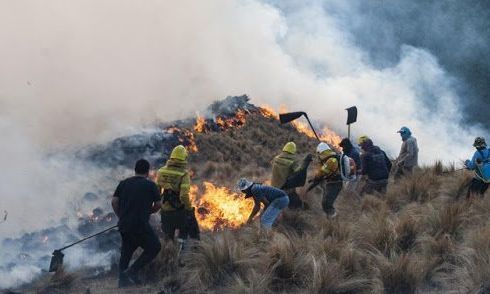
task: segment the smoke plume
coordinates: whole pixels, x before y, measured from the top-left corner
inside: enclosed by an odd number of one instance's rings
[[[103,142],[121,135],[133,133],[155,122],[187,117],[204,110],[210,102],[228,95],[248,93],[254,103],[305,111],[315,120],[345,135],[345,108],[356,104],[360,111],[358,121],[353,127],[354,135],[367,134],[394,158],[401,142],[396,132],[402,124],[411,127],[419,142],[422,162],[427,164],[436,160],[457,161],[468,155],[473,137],[482,133],[480,128],[466,125],[459,93],[462,83],[460,75],[448,73],[437,56],[425,47],[407,42],[376,53],[376,44],[391,44],[394,38],[360,30],[360,24],[376,23],[372,17],[364,17],[361,4],[348,4],[344,1],[284,1],[233,0],[199,1],[193,0],[171,1],[156,0],[142,1],[117,0],[51,1],[18,0],[0,2],[0,37],[4,45],[0,47],[0,131],[2,135],[0,154],[3,170],[0,176],[0,211],[8,210],[10,219],[0,225],[1,238],[12,237],[57,223],[61,218],[74,216],[73,204],[83,192],[99,186],[108,188],[126,172],[109,181],[105,177],[106,171],[72,159],[71,152],[83,146]],[[30,279],[36,269],[18,269],[20,277],[0,281],[0,288],[10,287]],[[391,25],[387,19],[382,25]],[[397,58],[388,57],[396,53]]]

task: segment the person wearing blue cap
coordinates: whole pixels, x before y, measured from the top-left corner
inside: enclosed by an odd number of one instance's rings
[[[263,204],[264,208],[260,218],[260,222],[263,228],[267,229],[271,229],[273,224],[284,209],[288,207],[289,201],[289,197],[284,191],[274,187],[256,183],[242,177],[237,183],[236,188],[245,194],[245,198],[253,197],[254,203],[253,209],[248,219],[247,223],[251,223],[261,208],[261,204]]]
[[[403,127],[396,133],[399,133],[403,142],[401,146],[400,153],[396,161],[397,169],[395,175],[395,179],[397,179],[404,175],[411,174],[414,168],[418,166],[418,154],[419,150],[416,138],[412,136],[411,130],[407,127]]]

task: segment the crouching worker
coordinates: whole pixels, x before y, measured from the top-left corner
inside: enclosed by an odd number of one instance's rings
[[[118,225],[122,240],[121,253],[119,265],[119,287],[123,287],[141,283],[138,277],[138,273],[140,269],[153,260],[161,249],[161,245],[159,240],[149,223],[150,214],[157,212],[161,206],[160,194],[155,183],[148,179],[150,165],[148,161],[142,159],[137,161],[135,168],[135,176],[131,177],[120,182],[116,189],[112,200],[112,204],[114,211],[119,218]],[[128,270],[128,267],[133,254],[138,247],[141,247],[144,251]]]
[[[190,177],[187,168],[187,161],[188,153],[184,146],[178,145],[172,151],[170,157],[165,166],[159,169],[157,173],[157,181],[162,193],[162,202],[161,217],[162,229],[167,240],[173,240],[177,229],[179,231],[178,242],[182,244],[188,237],[199,240],[200,234],[193,208],[189,197],[190,189]]]
[[[264,204],[264,210],[261,215],[260,221],[263,228],[270,229],[282,210],[288,206],[289,202],[289,196],[283,191],[273,187],[255,183],[244,178],[243,178],[238,181],[237,186],[238,189],[245,194],[245,198],[253,197],[254,203],[253,209],[248,219],[247,223],[251,223],[258,212],[260,211],[261,203]]]
[[[483,196],[489,186],[490,182],[490,149],[488,149],[484,138],[478,136],[475,140],[473,145],[477,150],[474,154],[471,160],[465,160],[465,167],[470,170],[475,170],[475,175],[471,182],[468,190],[467,197],[468,198],[473,195]]]

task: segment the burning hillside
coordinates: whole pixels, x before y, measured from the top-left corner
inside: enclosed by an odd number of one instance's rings
[[[79,238],[114,224],[115,218],[109,206],[109,198],[118,181],[131,173],[130,167],[138,157],[149,158],[155,168],[162,165],[175,145],[183,143],[190,149],[189,165],[192,175],[191,197],[196,209],[196,216],[203,232],[202,241],[189,253],[184,255],[184,267],[178,267],[177,248],[166,242],[158,258],[147,270],[145,276],[149,288],[133,290],[153,292],[246,292],[365,293],[394,293],[445,292],[449,291],[482,293],[489,289],[487,283],[489,228],[485,225],[490,206],[487,199],[466,202],[463,197],[469,178],[467,174],[444,174],[442,166],[420,170],[395,185],[391,184],[384,199],[368,195],[361,199],[351,193],[342,193],[336,203],[339,213],[337,220],[331,221],[321,212],[320,195],[312,190],[308,199],[311,209],[307,211],[286,211],[272,235],[262,234],[253,227],[243,227],[253,203],[231,189],[237,178],[243,176],[266,182],[269,178],[272,159],[287,140],[295,140],[299,153],[311,153],[318,142],[303,124],[279,124],[276,113],[269,109],[249,104],[246,96],[229,98],[215,104],[204,114],[191,119],[158,125],[152,130],[117,139],[105,145],[87,147],[75,154],[80,162],[91,163],[104,168],[108,178],[96,184],[90,192],[82,191],[79,203],[73,207],[74,218],[69,216],[53,227],[2,241],[2,272],[19,276],[19,272],[29,272],[23,280],[19,279],[11,285],[19,285],[39,276],[48,265],[51,251]],[[68,278],[66,284],[60,285],[63,275],[39,282],[45,289],[61,289],[66,292],[89,287],[105,292],[115,291],[116,281],[109,275],[98,275],[110,270],[119,245],[119,234],[114,231],[71,248],[67,256],[68,270],[73,270],[73,265],[91,268],[90,276],[96,275],[95,279],[78,282]],[[334,146],[339,138],[333,133],[323,131],[321,136]],[[157,217],[151,221],[159,228]]]
[[[277,113],[267,107],[258,107],[250,103],[247,96],[227,98],[212,104],[202,115],[198,115],[194,118],[167,123],[160,123],[140,133],[115,139],[108,144],[81,148],[75,155],[76,159],[84,165],[92,165],[102,169],[105,176],[86,191],[82,191],[78,202],[60,223],[49,228],[14,238],[5,239],[2,244],[2,259],[8,261],[1,266],[2,271],[29,268],[32,276],[37,275],[48,266],[51,251],[62,246],[114,224],[117,220],[110,207],[109,199],[118,180],[131,173],[134,162],[140,158],[147,158],[156,169],[165,163],[173,147],[179,144],[186,145],[190,152],[189,164],[192,176],[192,198],[196,211],[196,216],[203,231],[219,231],[238,228],[245,223],[253,204],[231,190],[235,182],[241,176],[251,177],[259,181],[267,181],[270,173],[270,162],[286,141],[293,140],[297,143],[299,152],[306,153],[313,151],[316,143],[311,132],[300,122],[284,125],[279,124]],[[86,242],[78,247],[82,252],[106,256],[105,263],[88,261],[81,255],[74,259],[72,254],[67,261],[79,265],[103,265],[102,270],[110,268],[111,258],[118,248],[119,236],[115,230],[106,235]],[[334,145],[339,141],[339,136],[331,136],[331,132],[324,132],[325,139]],[[27,282],[28,278],[14,283]],[[154,223],[158,227],[158,219]]]
[[[159,125],[160,130],[116,139],[108,145],[91,148],[80,153],[83,157],[101,164],[116,166],[121,165],[129,167],[140,157],[148,158],[156,168],[166,161],[172,148],[178,144],[184,144],[191,153],[190,164],[195,184],[193,197],[202,229],[209,230],[219,230],[225,228],[235,228],[246,221],[251,205],[250,201],[241,199],[229,189],[240,175],[258,178],[266,180],[271,160],[286,141],[293,139],[299,144],[300,150],[304,153],[314,150],[314,134],[307,124],[298,120],[289,125],[281,125],[278,120],[278,114],[269,107],[258,107],[249,103],[249,98],[245,95],[236,97],[228,97],[224,100],[213,103],[206,111],[204,116],[199,115],[195,118]],[[321,139],[335,146],[340,142],[341,138],[328,128],[323,128],[320,134]]]

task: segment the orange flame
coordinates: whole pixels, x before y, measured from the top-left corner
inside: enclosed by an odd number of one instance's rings
[[[198,191],[198,187],[194,185],[191,188],[191,199],[197,209],[196,214],[201,229],[205,230],[218,231],[227,228],[237,228],[246,223],[249,215],[254,205],[253,201],[250,199],[245,199],[243,196],[233,192],[225,187],[218,187],[209,182],[204,182],[204,193],[197,197]]]
[[[273,108],[267,105],[264,105],[260,107],[260,111],[262,115],[266,117],[270,117],[275,119],[279,119],[279,117],[278,113],[275,112]]]
[[[182,129],[175,127],[170,127],[166,129],[167,132],[171,134],[177,133],[178,134],[182,134],[182,136],[179,136],[179,141],[183,144],[187,145],[186,147],[189,151],[194,153],[199,151],[195,141],[195,137],[193,132],[187,129],[183,128]]]
[[[338,147],[342,139],[342,138],[333,131],[324,126],[318,134],[321,141],[324,141],[336,147]],[[298,132],[302,133],[311,138],[316,138],[314,133],[308,124],[299,120],[295,120],[290,123],[296,128]],[[271,106],[265,105],[260,107],[261,114],[267,117],[271,117],[279,120],[279,115]],[[281,113],[288,112],[287,108],[281,105],[280,110]]]
[[[245,124],[246,120],[246,117],[247,113],[243,110],[239,110],[234,117],[226,118],[219,116],[215,118],[215,121],[218,126],[221,130],[226,130],[232,128],[239,127]]]
[[[206,130],[206,122],[204,118],[198,115],[197,114],[196,123],[193,128],[195,132],[202,133],[204,133]]]

